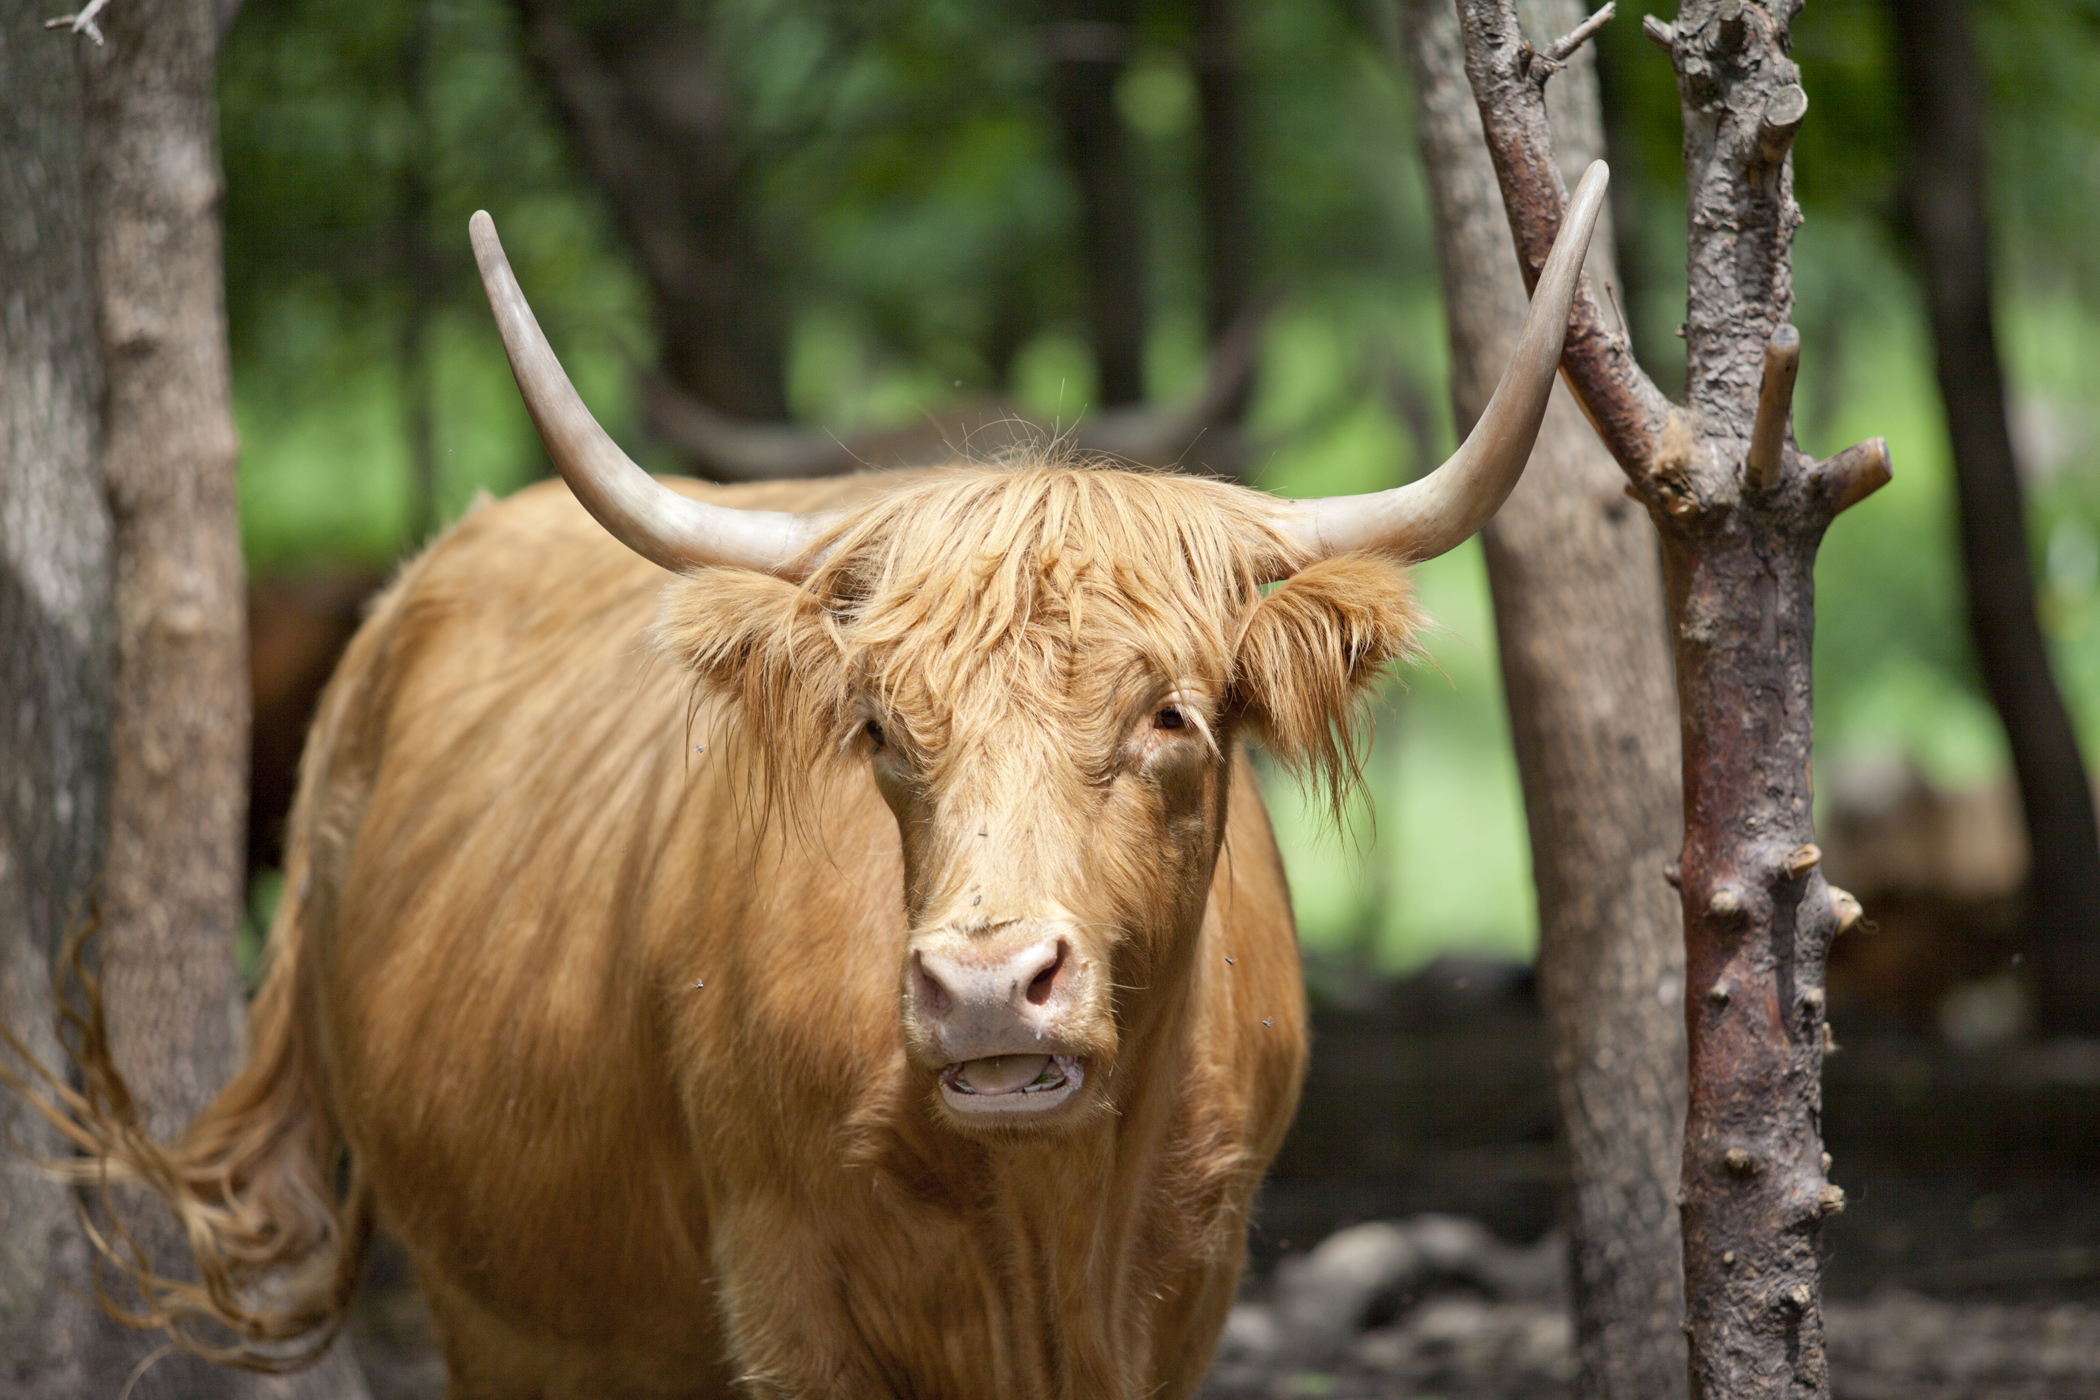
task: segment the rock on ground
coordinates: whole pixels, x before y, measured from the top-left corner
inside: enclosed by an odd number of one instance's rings
[[[1502,1244],[1473,1222],[1429,1216],[1349,1227],[1306,1254],[1284,1259],[1258,1296],[1234,1307],[1202,1400],[1516,1400],[1559,1400],[1569,1394],[1574,1368],[1571,1322],[1559,1291],[1559,1243],[1550,1236],[1529,1250]],[[2081,1302],[1995,1303],[1947,1302],[1889,1289],[1860,1302],[1833,1302],[1825,1308],[1833,1400],[2092,1400],[2100,1395],[2100,1308]]]

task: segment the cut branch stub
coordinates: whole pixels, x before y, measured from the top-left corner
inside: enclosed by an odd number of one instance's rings
[[[1834,517],[1892,480],[1892,468],[1885,438],[1876,436],[1846,449],[1817,465],[1811,475],[1812,486],[1829,504],[1829,513]]]
[[[1795,136],[1808,111],[1808,100],[1804,89],[1797,83],[1781,87],[1768,101],[1760,120],[1756,150],[1757,162],[1766,167],[1777,166],[1786,158]]]
[[[1758,411],[1745,470],[1751,488],[1766,493],[1776,488],[1780,482],[1781,459],[1787,436],[1792,397],[1798,371],[1800,340],[1796,328],[1786,323],[1775,330],[1766,347]]]

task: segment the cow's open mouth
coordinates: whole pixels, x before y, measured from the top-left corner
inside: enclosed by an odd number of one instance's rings
[[[940,1074],[943,1098],[952,1109],[967,1114],[1021,1115],[1048,1111],[1070,1098],[1084,1080],[1082,1061],[1074,1056],[1042,1054],[1012,1054],[985,1057],[948,1065]]]

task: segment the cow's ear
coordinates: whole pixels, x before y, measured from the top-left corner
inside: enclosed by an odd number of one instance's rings
[[[1235,658],[1235,699],[1283,768],[1324,788],[1338,816],[1346,794],[1359,778],[1367,727],[1361,700],[1387,662],[1413,654],[1423,620],[1404,566],[1382,555],[1352,552],[1309,566],[1283,583],[1253,607],[1244,625]]]
[[[772,757],[775,769],[805,773],[832,753],[855,712],[836,624],[820,600],[805,589],[764,574],[733,568],[708,568],[685,575],[667,591],[654,633],[658,652],[686,670],[701,689],[729,701],[739,727]]]

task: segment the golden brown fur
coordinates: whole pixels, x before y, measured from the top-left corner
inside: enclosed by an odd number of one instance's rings
[[[408,1247],[435,1310],[456,1396],[501,1396],[754,1395],[1127,1397],[1189,1394],[1200,1378],[1237,1281],[1250,1197],[1289,1120],[1305,1055],[1302,995],[1283,873],[1238,737],[1251,723],[1283,762],[1340,790],[1354,778],[1356,697],[1417,624],[1399,566],[1359,555],[1311,566],[1265,596],[1255,581],[1294,565],[1255,493],[1185,478],[1029,465],[690,492],[775,510],[850,507],[804,585],[719,569],[672,580],[611,541],[556,483],[477,511],[405,571],[358,636],[326,697],[304,764],[288,872],[248,1068],[168,1154],[199,1252],[246,1286],[303,1266],[313,1277],[262,1299],[164,1294],[165,1311],[235,1323],[256,1339],[315,1331],[338,1313],[368,1203]],[[1054,1129],[957,1131],[899,1030],[899,968],[914,929],[1045,898],[1069,913],[1115,990],[1087,1044],[1100,1072],[1087,1106]],[[1187,733],[1148,724],[1165,696],[1190,716]]]

